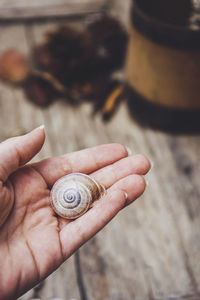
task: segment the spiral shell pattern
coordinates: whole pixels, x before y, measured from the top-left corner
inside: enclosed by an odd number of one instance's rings
[[[83,214],[91,207],[92,203],[100,198],[105,192],[105,188],[92,178],[90,176],[80,173],[72,173],[59,179],[54,185],[51,191],[51,204],[55,212],[60,216],[67,219],[73,219],[77,218]]]

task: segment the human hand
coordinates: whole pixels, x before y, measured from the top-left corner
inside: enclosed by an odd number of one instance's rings
[[[5,207],[14,201],[13,210],[0,230],[0,300],[15,299],[24,293],[45,278],[57,268],[84,243],[93,236],[101,229],[124,207],[132,202],[143,193],[145,186],[145,181],[142,175],[146,174],[151,166],[149,162],[143,155],[128,156],[126,148],[119,144],[113,144],[103,145],[53,158],[49,158],[34,164],[26,164],[41,148],[44,142],[45,134],[43,128],[40,127],[26,135],[9,139],[0,144],[0,223]],[[80,172],[85,173],[93,177],[107,189],[107,193],[85,214],[76,220],[70,221],[57,216],[50,205],[50,189],[57,179],[71,172]]]

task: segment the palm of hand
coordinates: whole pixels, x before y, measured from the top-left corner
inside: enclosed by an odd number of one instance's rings
[[[8,277],[4,277],[5,285],[9,283],[14,273],[16,275],[12,283],[15,287],[14,295],[18,295],[18,290],[21,290],[23,286],[30,287],[35,283],[42,279],[61,264],[63,259],[62,250],[59,233],[60,233],[60,219],[56,217],[49,203],[49,198],[50,192],[44,179],[36,170],[31,167],[25,167],[17,171],[11,178],[11,186],[8,191],[11,197],[13,197],[12,193],[14,192],[15,203],[13,211],[8,220],[1,236],[1,248],[5,250],[0,252],[0,261],[4,260],[8,261],[5,265],[7,270],[4,274],[9,272]]]
[[[118,144],[104,145],[65,155],[61,157],[47,159],[36,164],[19,167],[30,160],[40,149],[44,141],[44,133],[41,129],[37,129],[31,133],[25,136],[6,141],[2,146],[0,143],[0,207],[14,198],[14,206],[10,215],[5,224],[0,229],[0,299],[7,300],[16,298],[38,283],[52,272],[79,247],[107,224],[124,206],[129,204],[143,193],[146,185],[142,176],[150,169],[149,161],[141,155],[128,157],[125,147]],[[65,220],[56,216],[50,204],[50,189],[57,179],[71,172],[80,172],[89,174],[106,187],[108,193],[96,203],[94,207],[81,217],[73,221]]]

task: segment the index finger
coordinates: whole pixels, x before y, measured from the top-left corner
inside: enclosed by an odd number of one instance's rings
[[[112,143],[114,144],[105,144],[71,153],[61,156],[53,158],[49,158],[44,160],[37,163],[31,164],[42,176],[50,188],[55,182],[57,180],[61,177],[70,173],[77,172],[81,172],[87,174],[89,174],[99,169],[115,162],[123,158],[128,156],[128,153],[126,147],[120,144]]]

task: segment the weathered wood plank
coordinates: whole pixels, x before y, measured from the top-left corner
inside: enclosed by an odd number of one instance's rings
[[[129,207],[125,209],[102,231],[94,238],[80,249],[80,266],[76,269],[81,271],[81,278],[88,300],[117,300],[176,299],[188,299],[196,300],[200,298],[200,234],[199,230],[200,224],[199,211],[200,199],[199,175],[200,167],[200,136],[175,136],[168,134],[142,127],[129,117],[125,101],[110,122],[104,123],[99,115],[91,117],[92,108],[90,104],[84,104],[79,107],[74,108],[62,102],[57,102],[47,109],[42,110],[27,102],[21,91],[8,88],[1,85],[1,92],[0,108],[1,139],[8,135],[10,131],[18,127],[29,130],[45,122],[47,134],[46,148],[39,157],[57,155],[102,143],[119,142],[128,146],[136,153],[144,153],[154,161],[154,168],[148,176],[149,185],[144,196]],[[76,283],[73,261],[71,259],[41,286],[35,294],[28,293],[27,300],[34,296],[44,299],[57,296],[67,300],[71,298],[80,299]],[[41,41],[47,28],[54,26],[53,24],[48,26],[38,25],[32,28],[36,42]],[[16,34],[16,28],[9,27],[0,30],[0,39],[4,40],[7,34],[10,38],[9,46],[15,45],[11,37]]]
[[[116,219],[112,221],[110,225],[84,246],[80,249],[80,258],[83,284],[87,295],[87,299],[166,299],[173,295],[178,298],[183,297],[187,299],[199,297],[199,247],[197,242],[192,251],[190,242],[195,239],[199,240],[200,236],[198,232],[199,220],[191,223],[188,213],[188,208],[182,203],[188,184],[188,178],[177,169],[177,164],[182,142],[185,146],[186,152],[192,158],[193,166],[199,159],[199,137],[177,137],[143,128],[129,117],[126,105],[122,104],[118,112],[110,122],[104,124],[99,114],[91,119],[92,107],[88,104],[84,104],[75,109],[63,103],[58,103],[49,110],[49,117],[56,122],[49,122],[52,131],[62,133],[54,137],[60,146],[59,151],[64,147],[68,148],[70,143],[73,150],[87,147],[102,143],[115,142],[120,142],[132,148],[134,153],[144,153],[155,162],[154,171],[148,176],[150,184],[144,196],[133,205],[121,212]],[[41,41],[43,37],[43,31],[41,25],[34,28],[35,38]],[[196,169],[194,176],[196,181],[194,190],[196,206],[198,202],[198,178]],[[191,149],[191,142],[193,142],[193,148]],[[178,149],[175,154],[174,148]]]
[[[143,197],[118,215],[111,224],[86,245],[82,248],[81,259],[84,277],[84,283],[86,288],[88,299],[169,299],[170,295],[178,299],[198,299],[200,288],[200,274],[199,263],[200,253],[199,244],[200,236],[199,232],[200,220],[197,216],[192,223],[183,199],[191,196],[187,191],[188,183],[194,199],[188,200],[199,204],[199,184],[194,184],[197,179],[193,179],[192,184],[181,171],[177,169],[177,163],[181,156],[181,148],[194,162],[190,163],[196,175],[198,171],[197,165],[199,161],[199,151],[200,141],[199,136],[193,137],[188,136],[182,137],[172,136],[142,128],[129,119],[125,107],[121,107],[120,111],[106,127],[102,126],[98,129],[107,133],[108,142],[113,141],[121,142],[128,145],[136,153],[141,152],[149,156],[155,162],[155,167],[148,177],[150,185]],[[176,155],[171,145],[175,143],[178,149]]]
[[[105,4],[105,0],[86,0],[82,1],[78,0],[48,0],[44,1],[36,0],[32,1],[18,0],[8,0],[6,1],[1,1],[0,6],[0,19],[3,20],[12,19],[35,18],[51,16],[66,16],[72,15],[98,12]]]

